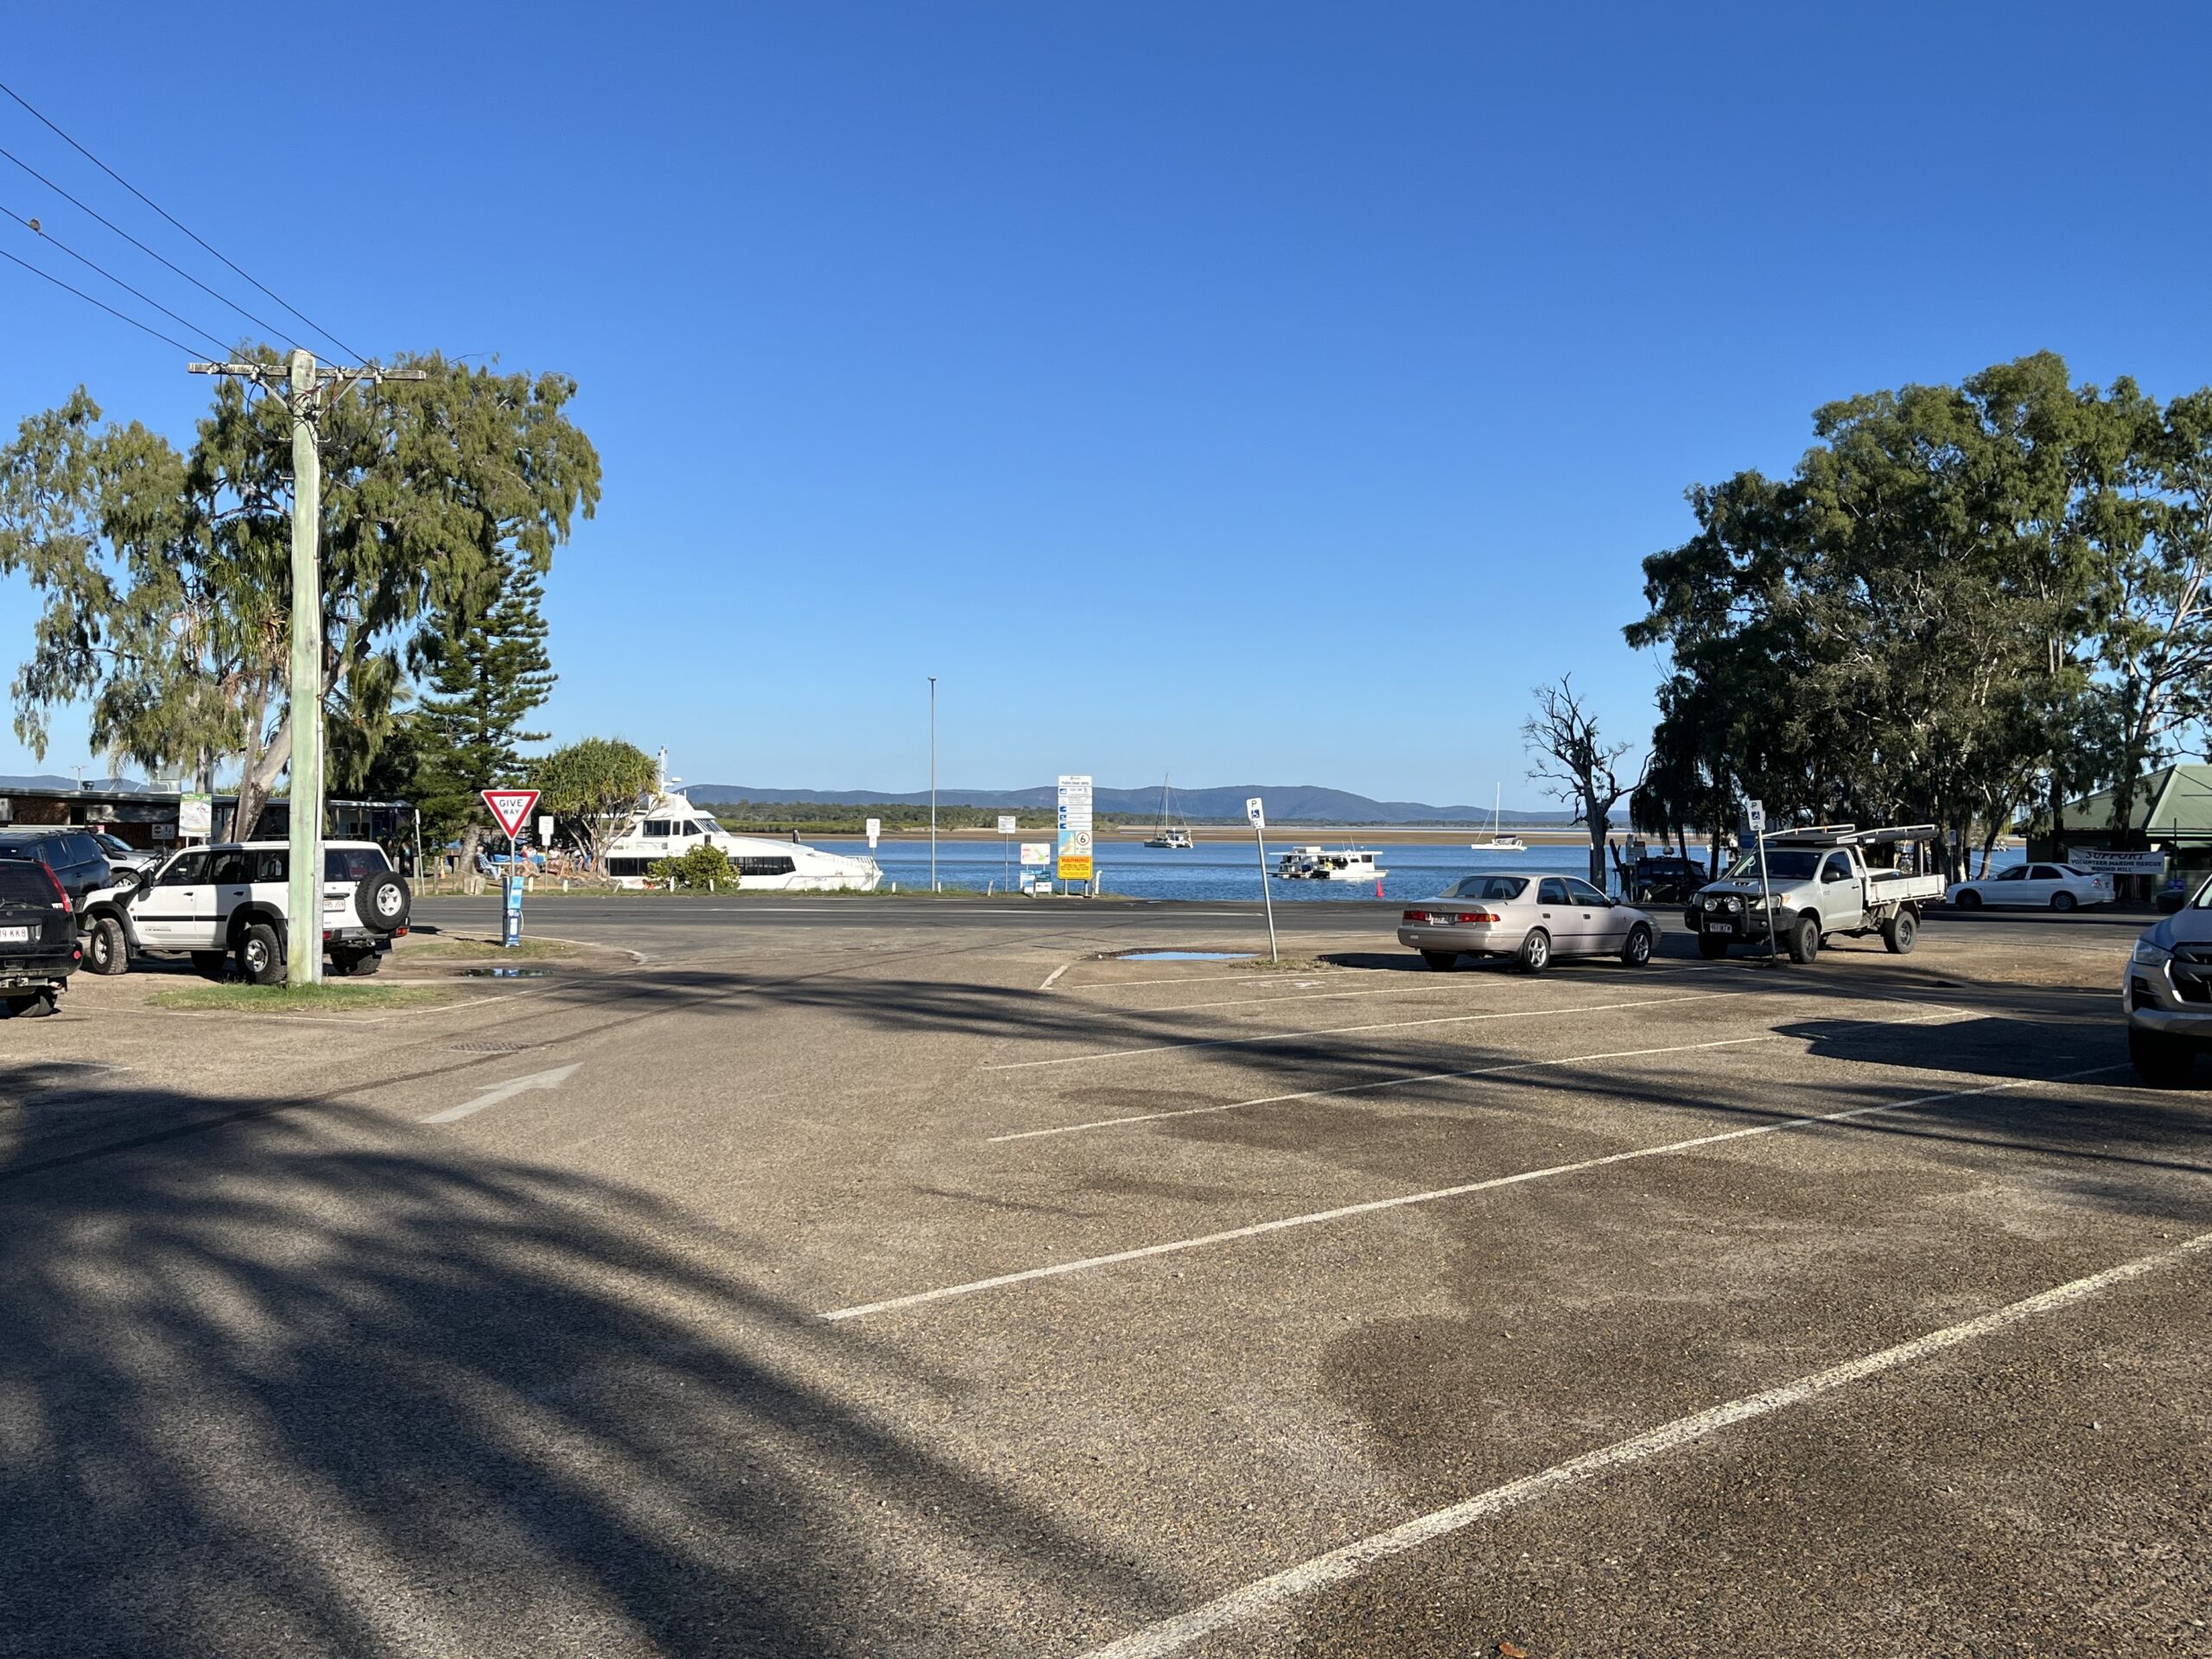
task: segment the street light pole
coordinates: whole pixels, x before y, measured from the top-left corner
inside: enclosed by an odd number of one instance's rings
[[[932,893],[939,891],[937,862],[938,817],[937,807],[936,688],[938,677],[931,675],[928,678],[930,691],[930,785],[931,805],[931,882]]]

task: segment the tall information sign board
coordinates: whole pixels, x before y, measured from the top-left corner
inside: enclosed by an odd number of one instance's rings
[[[1094,873],[1093,820],[1093,778],[1090,775],[1063,775],[1058,779],[1057,805],[1057,878],[1063,881],[1092,882]]]

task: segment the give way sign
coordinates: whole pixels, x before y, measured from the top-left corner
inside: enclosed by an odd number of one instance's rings
[[[512,839],[516,837],[540,797],[540,791],[512,789],[505,790],[492,789],[480,791],[482,798],[501,828]]]

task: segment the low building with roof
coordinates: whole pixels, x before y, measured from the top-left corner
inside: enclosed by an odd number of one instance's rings
[[[0,827],[64,825],[102,829],[142,850],[166,851],[182,840],[178,826],[183,791],[116,780],[72,786],[0,783]],[[326,802],[326,838],[373,841],[385,847],[403,870],[420,868],[420,833],[417,810],[407,802],[335,799]],[[281,796],[266,803],[255,832],[258,839],[282,840],[289,835],[289,801]],[[236,807],[235,794],[217,794],[210,798],[213,840],[228,838]]]
[[[2158,874],[2183,875],[2191,887],[2212,871],[2212,764],[2177,763],[2151,771],[2135,781],[2124,836],[2113,828],[2117,789],[2103,790],[2063,804],[2057,816],[2057,858],[2156,886]],[[2163,872],[2126,868],[2126,854],[2158,854],[2163,859]]]

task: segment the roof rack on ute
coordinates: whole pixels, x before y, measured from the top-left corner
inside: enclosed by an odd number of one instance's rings
[[[1862,830],[1849,823],[1769,831],[1764,838],[1770,846],[1779,843],[1829,847],[1861,847],[1933,839],[1939,832],[1936,825],[1924,824]]]

